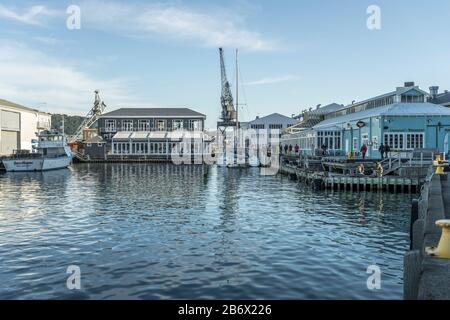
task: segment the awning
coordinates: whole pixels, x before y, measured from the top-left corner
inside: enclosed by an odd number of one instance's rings
[[[150,133],[149,131],[140,131],[138,132],[134,132],[131,137],[131,139],[136,140],[147,140]]]
[[[166,138],[167,132],[165,131],[155,131],[150,133],[149,138],[152,140],[165,140]]]
[[[187,139],[198,139],[196,140],[204,139],[205,136],[203,132],[197,131],[199,132],[194,131],[192,132],[186,132],[184,138]]]
[[[132,135],[132,132],[117,132],[113,137],[112,139],[115,140],[129,140],[131,135]]]
[[[167,139],[169,139],[171,141],[181,141],[183,138],[184,132],[180,131],[175,131],[171,132],[168,132],[167,135]]]
[[[342,131],[342,129],[336,126],[332,126],[328,127],[323,127],[315,129],[313,130],[318,132],[329,131]]]

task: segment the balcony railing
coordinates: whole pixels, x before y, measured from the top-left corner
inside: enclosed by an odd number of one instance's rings
[[[187,129],[179,128],[171,128],[170,130],[167,128],[162,129],[158,128],[135,128],[127,129],[121,128],[101,127],[103,128],[99,128],[99,132],[104,133],[115,133],[119,131],[126,132],[151,132],[172,131],[182,131],[186,130],[189,131],[202,132],[203,130],[191,128]]]

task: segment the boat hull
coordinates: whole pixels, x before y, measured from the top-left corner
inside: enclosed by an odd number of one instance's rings
[[[66,168],[70,165],[71,161],[71,157],[63,156],[65,157],[53,158],[25,159],[11,159],[3,160],[3,164],[7,172],[23,172],[44,171],[60,169]]]
[[[261,164],[258,158],[259,157],[254,156],[249,159],[249,165],[252,167],[259,167]]]

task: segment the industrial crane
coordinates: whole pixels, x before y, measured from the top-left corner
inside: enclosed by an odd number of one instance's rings
[[[233,99],[229,82],[228,83],[226,72],[224,60],[223,49],[219,47],[220,57],[221,76],[222,86],[221,102],[222,108],[222,113],[221,120],[223,121],[222,126],[231,126],[235,125],[236,117],[236,111],[234,106]]]
[[[69,142],[72,143],[82,140],[83,135],[83,131],[85,128],[89,128],[97,121],[99,116],[102,114],[106,107],[106,105],[100,98],[99,92],[97,89],[95,92],[95,99],[93,108],[91,109],[85,118],[85,119],[79,127],[74,135],[70,138]]]

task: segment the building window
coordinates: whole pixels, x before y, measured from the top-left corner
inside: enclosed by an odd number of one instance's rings
[[[269,129],[282,129],[283,127],[283,125],[281,124],[269,124]]]
[[[139,120],[139,124],[138,124],[140,132],[141,131],[149,131],[150,129],[150,121],[148,120]]]
[[[392,149],[399,150],[403,150],[404,148],[404,133],[385,133],[384,138],[384,144],[385,146],[389,146]]]
[[[265,129],[265,125],[263,124],[252,124],[251,127],[251,129],[254,129],[261,130]]]
[[[158,120],[157,123],[157,130],[160,131],[165,131],[166,127],[166,123],[165,120]]]
[[[125,131],[133,131],[133,120],[123,120],[122,123],[122,130]]]
[[[328,150],[340,150],[341,146],[341,132],[337,131],[319,131],[317,134],[317,139],[318,147],[326,146]]]
[[[176,130],[182,130],[183,128],[183,120],[173,120],[173,128],[174,132]]]
[[[202,131],[202,124],[201,120],[190,120],[189,123],[189,129],[192,131]]]
[[[424,147],[424,133],[407,133],[406,136],[406,149],[411,150],[419,149],[423,149]]]
[[[420,103],[424,102],[424,95],[410,95],[406,94],[401,96],[401,102],[406,103]]]
[[[109,119],[105,121],[105,124],[106,132],[116,132],[116,121],[114,120]]]

